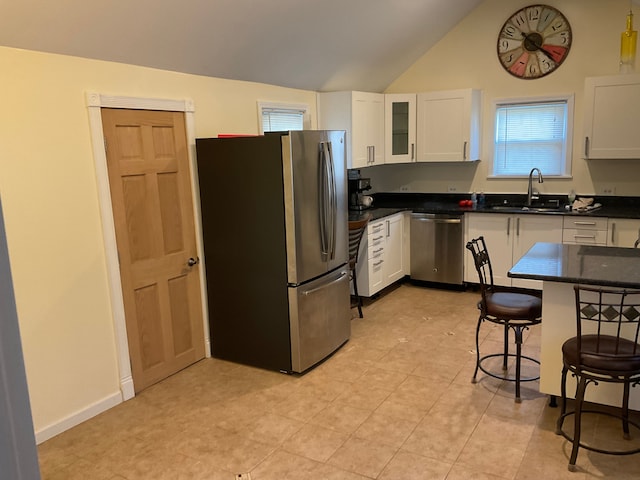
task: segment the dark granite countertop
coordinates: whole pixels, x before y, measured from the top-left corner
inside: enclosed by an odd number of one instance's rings
[[[640,288],[640,249],[583,245],[548,243],[541,242],[535,244],[512,268],[508,273],[508,277],[571,283],[630,288]]]
[[[349,221],[359,220],[369,216],[369,221],[374,221],[384,217],[408,210],[410,209],[405,208],[390,208],[375,207],[362,210],[349,210]]]
[[[565,195],[542,195],[539,201],[540,205],[548,205],[557,203],[558,207],[547,211],[524,210],[518,205],[524,205],[527,195],[515,194],[485,194],[485,205],[479,205],[475,208],[459,206],[459,201],[469,199],[470,194],[437,194],[415,193],[375,193],[373,207],[362,211],[349,211],[350,220],[358,219],[365,215],[374,220],[406,210],[423,213],[463,214],[467,212],[476,212],[501,214],[566,215],[640,219],[640,197],[633,197],[591,196],[595,203],[601,203],[601,207],[595,210],[584,213],[566,210],[567,199]],[[501,209],[494,209],[497,205]]]

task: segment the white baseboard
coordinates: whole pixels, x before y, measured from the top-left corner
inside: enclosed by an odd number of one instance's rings
[[[39,444],[97,415],[123,402],[123,396],[124,392],[116,392],[73,414],[55,423],[45,427],[35,432],[36,443]],[[133,388],[132,381],[131,383],[131,391]]]
[[[120,385],[122,396],[122,401],[126,401],[134,397],[135,395],[133,380],[131,376],[120,379]]]

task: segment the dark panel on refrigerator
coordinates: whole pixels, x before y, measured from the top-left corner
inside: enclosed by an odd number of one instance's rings
[[[196,145],[204,246],[212,353],[215,357],[275,370],[291,371],[291,354],[287,289],[287,272],[281,138],[275,136],[217,139],[196,139]]]

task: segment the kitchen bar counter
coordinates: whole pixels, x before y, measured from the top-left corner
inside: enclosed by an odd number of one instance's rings
[[[626,288],[640,288],[640,249],[584,245],[548,243],[536,243],[513,267],[508,273],[509,277],[568,283],[573,284],[577,283]]]
[[[576,335],[575,299],[573,285],[578,283],[599,286],[626,288],[640,288],[640,249],[547,243],[536,243],[513,267],[508,274],[511,278],[525,278],[543,281],[543,304],[541,329],[540,376],[540,391],[547,394],[559,396],[562,365],[562,345],[566,339]],[[622,396],[621,385],[602,383],[596,387],[587,390],[587,401],[616,406],[620,406]],[[640,390],[632,389],[630,401],[630,407],[635,410],[640,410]],[[568,392],[575,392],[575,378],[567,378]]]

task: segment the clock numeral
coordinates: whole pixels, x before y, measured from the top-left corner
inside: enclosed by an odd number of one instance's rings
[[[520,48],[522,45],[522,41],[518,39],[500,38],[498,45],[498,49],[499,53],[508,52]]]
[[[538,7],[532,7],[527,9],[527,16],[529,21],[532,22],[538,20],[540,17],[540,8]]]
[[[537,54],[539,65],[541,70],[544,74],[548,73],[557,67],[558,63],[556,62],[545,53],[541,51],[538,51]]]
[[[557,12],[550,8],[543,8],[538,25],[537,30],[542,33],[552,22],[557,16]]]
[[[514,39],[520,37],[519,32],[515,27],[511,25],[506,25],[502,31],[502,35],[506,37],[512,38]]]
[[[523,13],[521,12],[511,18],[513,19],[512,20],[516,26],[520,27],[526,23],[526,19]]]

